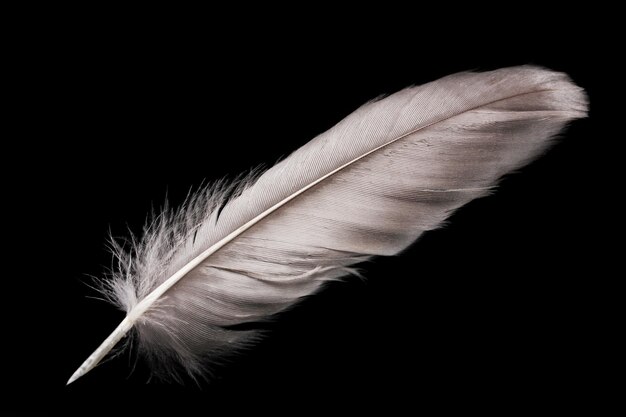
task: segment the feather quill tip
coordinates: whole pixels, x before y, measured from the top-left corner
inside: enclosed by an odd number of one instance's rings
[[[66,386],[70,384],[86,374],[97,365],[94,359],[93,353],[72,375],[67,382]]]
[[[80,366],[69,379],[66,385],[70,384],[87,373],[99,364],[100,362],[113,348],[127,333],[133,327],[133,318],[126,317],[118,326],[102,343]]]
[[[80,369],[79,367],[69,379],[66,384],[67,385],[68,385],[75,381],[79,378],[84,375],[82,372],[78,372],[80,371]]]

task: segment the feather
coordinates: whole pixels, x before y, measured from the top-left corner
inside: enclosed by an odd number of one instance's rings
[[[179,210],[166,210],[153,221],[129,253],[115,245],[119,268],[110,279],[102,281],[103,293],[128,314],[118,327],[70,378],[68,384],[95,367],[129,331],[137,338],[139,352],[148,359],[155,375],[178,380],[186,374],[194,378],[205,375],[208,364],[251,343],[259,333],[236,326],[266,320],[319,290],[327,281],[338,280],[354,272],[351,266],[376,255],[395,255],[407,247],[423,233],[436,228],[459,207],[490,192],[500,177],[526,164],[545,151],[568,121],[586,116],[587,100],[584,91],[572,83],[565,74],[525,65],[488,72],[455,74],[425,85],[407,88],[381,100],[370,102],[262,174],[255,173],[230,184],[223,181],[197,192]]]

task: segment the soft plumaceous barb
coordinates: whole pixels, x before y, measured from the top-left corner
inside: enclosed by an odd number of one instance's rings
[[[403,250],[424,232],[436,228],[455,210],[473,199],[486,195],[503,175],[523,166],[544,152],[567,123],[587,114],[586,94],[564,74],[534,67],[515,67],[480,73],[459,73],[422,86],[408,88],[381,100],[364,105],[328,131],[308,143],[261,175],[252,175],[230,184],[223,181],[201,190],[177,210],[167,210],[155,219],[129,253],[115,245],[119,268],[112,278],[102,281],[102,293],[128,314],[121,324],[70,378],[69,384],[92,369],[129,331],[137,340],[138,351],[149,361],[155,376],[179,380],[184,376],[203,377],[210,362],[249,344],[255,339],[255,330],[238,330],[235,325],[263,321],[320,289],[326,281],[341,279],[353,272],[350,266],[377,255],[393,255]]]

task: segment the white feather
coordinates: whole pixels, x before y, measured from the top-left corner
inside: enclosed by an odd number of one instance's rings
[[[256,332],[229,327],[264,320],[317,291],[326,281],[340,279],[351,272],[350,266],[374,255],[393,255],[406,248],[424,232],[438,227],[455,209],[489,192],[501,176],[524,165],[543,152],[567,122],[586,115],[586,96],[566,75],[534,67],[515,67],[490,72],[456,74],[422,86],[409,88],[363,107],[261,175],[253,175],[234,184],[219,183],[196,194],[178,211],[166,211],[148,228],[129,254],[118,248],[119,271],[103,284],[105,294],[128,313],[123,322],[76,372],[68,384],[93,368],[131,328],[135,330],[141,351],[150,361],[156,375],[178,379],[183,373],[195,377],[203,374],[207,363],[253,340]]]

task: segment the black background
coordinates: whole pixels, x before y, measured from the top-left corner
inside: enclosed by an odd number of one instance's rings
[[[71,20],[17,36],[28,41],[28,48],[17,48],[11,85],[17,92],[7,115],[15,125],[12,148],[4,151],[5,166],[16,164],[4,180],[11,238],[17,250],[10,254],[18,287],[6,298],[8,330],[3,341],[6,377],[11,389],[5,392],[4,409],[61,411],[68,414],[141,410],[158,411],[200,409],[215,415],[218,409],[297,412],[315,407],[358,411],[380,406],[393,416],[401,410],[507,410],[593,406],[602,362],[602,338],[607,278],[590,255],[603,243],[595,230],[603,220],[596,217],[596,150],[609,139],[598,134],[595,125],[602,108],[594,68],[608,65],[576,21],[544,26],[541,17],[529,16],[534,36],[514,36],[523,25],[478,33],[471,25],[443,34],[446,24],[421,32],[404,23],[391,31],[375,24],[322,38],[323,30],[304,27],[305,37],[294,34],[298,24],[282,27],[234,25],[221,30],[208,23],[170,25],[170,20]],[[270,165],[328,128],[368,99],[465,69],[483,70],[530,63],[569,73],[591,95],[591,118],[573,123],[555,149],[517,174],[505,178],[495,195],[471,203],[453,216],[446,228],[427,234],[401,256],[377,259],[363,266],[366,280],[352,279],[335,284],[276,319],[266,340],[218,371],[209,384],[180,386],[150,382],[143,362],[130,375],[133,359],[127,355],[104,364],[67,388],[64,382],[123,317],[123,313],[89,296],[97,296],[87,285],[88,275],[101,276],[111,261],[105,245],[109,229],[116,236],[127,236],[127,227],[138,233],[149,211],[167,199],[176,206],[191,187],[263,164]]]

